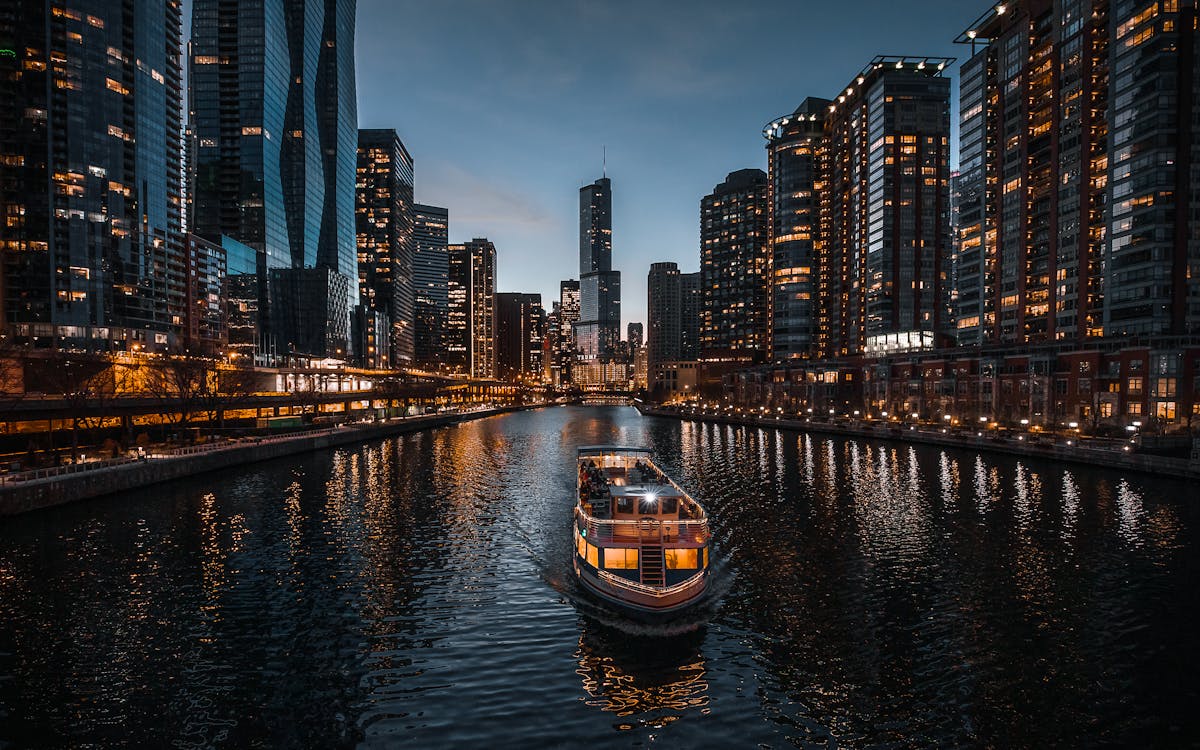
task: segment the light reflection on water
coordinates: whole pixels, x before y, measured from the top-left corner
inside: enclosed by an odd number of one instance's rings
[[[4,521],[0,537],[0,745],[253,746],[507,746],[662,743],[668,746],[1176,745],[1198,732],[1192,676],[1200,662],[1193,630],[1196,512],[1184,483],[972,452],[639,417],[629,408],[551,408],[160,486],[128,496]],[[572,582],[569,553],[574,446],[605,442],[644,443],[708,507],[721,553],[711,596],[689,620],[658,629],[638,626],[581,595]]]

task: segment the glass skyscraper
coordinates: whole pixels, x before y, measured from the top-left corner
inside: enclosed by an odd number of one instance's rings
[[[448,208],[417,204],[414,207],[414,251],[412,257],[412,266],[414,293],[414,360],[417,367],[432,371],[440,370],[444,348],[448,307]]]
[[[329,357],[348,353],[349,341],[339,347],[341,330],[348,330],[349,311],[358,300],[358,285],[331,280],[331,287],[312,301],[322,308],[303,318],[327,332],[296,331],[287,324],[304,300],[271,300],[270,290],[310,289],[315,279],[332,277],[306,273],[296,283],[284,282],[284,271],[319,267],[332,270],[349,281],[358,279],[354,212],[357,151],[357,116],[353,61],[355,0],[194,0],[190,68],[192,135],[195,154],[191,227],[195,233],[213,240],[225,235],[256,249],[261,323],[279,350]],[[331,351],[304,351],[314,342],[333,342]],[[278,305],[290,311],[286,319],[271,315]]]
[[[612,270],[611,185],[609,178],[604,177],[580,189],[580,223],[579,246],[580,276],[580,318],[575,327],[577,352],[580,359],[606,362],[612,359],[620,339],[620,272]]]
[[[186,284],[181,208],[181,7],[176,0],[154,3],[131,0],[88,0],[67,6],[17,0],[0,7],[0,96],[6,100],[0,111],[0,212],[5,226],[0,241],[0,326],[7,326],[17,339],[99,349],[165,349],[177,345],[184,325]]]
[[[362,308],[386,315],[392,365],[398,367],[412,365],[414,344],[413,315],[414,298],[412,257],[414,212],[413,199],[413,160],[393,129],[365,129],[359,131],[357,173],[357,228],[359,297]]]

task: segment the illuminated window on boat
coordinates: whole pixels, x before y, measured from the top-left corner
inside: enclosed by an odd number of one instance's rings
[[[610,569],[636,569],[638,566],[638,550],[633,548],[610,548],[604,549],[604,567]]]
[[[576,529],[575,537],[576,535],[577,551],[579,556],[583,558],[586,554],[586,546],[587,544],[585,540],[578,532]]]
[[[698,561],[698,550],[693,548],[691,549],[664,549],[666,569],[696,569]]]
[[[598,552],[598,548],[594,545],[585,542],[586,548],[586,561],[592,566],[597,568],[599,567]]]
[[[703,567],[706,568],[708,567],[709,559],[708,547],[703,549]]]
[[[634,513],[634,507],[633,498],[626,496],[619,496],[616,501],[617,511],[619,513],[623,513],[630,514]]]

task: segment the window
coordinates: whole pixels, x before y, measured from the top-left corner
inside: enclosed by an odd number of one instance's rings
[[[1156,378],[1153,394],[1157,398],[1172,398],[1176,395],[1177,383],[1176,378]]]
[[[584,538],[576,531],[576,536],[577,552],[580,557],[586,557],[586,548],[587,544]]]
[[[1126,411],[1128,415],[1135,416],[1141,415],[1143,413],[1142,404],[1139,402],[1132,402],[1127,404],[1127,408]]]
[[[1156,407],[1156,411],[1155,416],[1160,419],[1166,421],[1174,421],[1176,418],[1176,402],[1159,402]]]
[[[605,548],[604,553],[604,567],[608,569],[637,569],[638,565],[638,550],[633,548]]]
[[[666,567],[668,570],[681,569],[696,569],[698,566],[698,549],[664,549]]]
[[[586,550],[586,560],[592,567],[597,568],[599,567],[598,553],[598,549],[595,545],[585,542]]]
[[[1131,395],[1138,395],[1142,393],[1143,385],[1143,379],[1140,377],[1130,377],[1127,381],[1127,392]]]

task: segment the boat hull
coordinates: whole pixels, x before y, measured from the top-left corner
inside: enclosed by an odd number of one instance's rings
[[[606,603],[614,605],[631,618],[651,622],[657,622],[673,618],[695,606],[702,598],[707,589],[708,579],[707,571],[701,571],[683,584],[673,588],[668,594],[658,595],[632,590],[604,579],[580,562],[578,555],[573,558],[575,574],[583,588]]]

